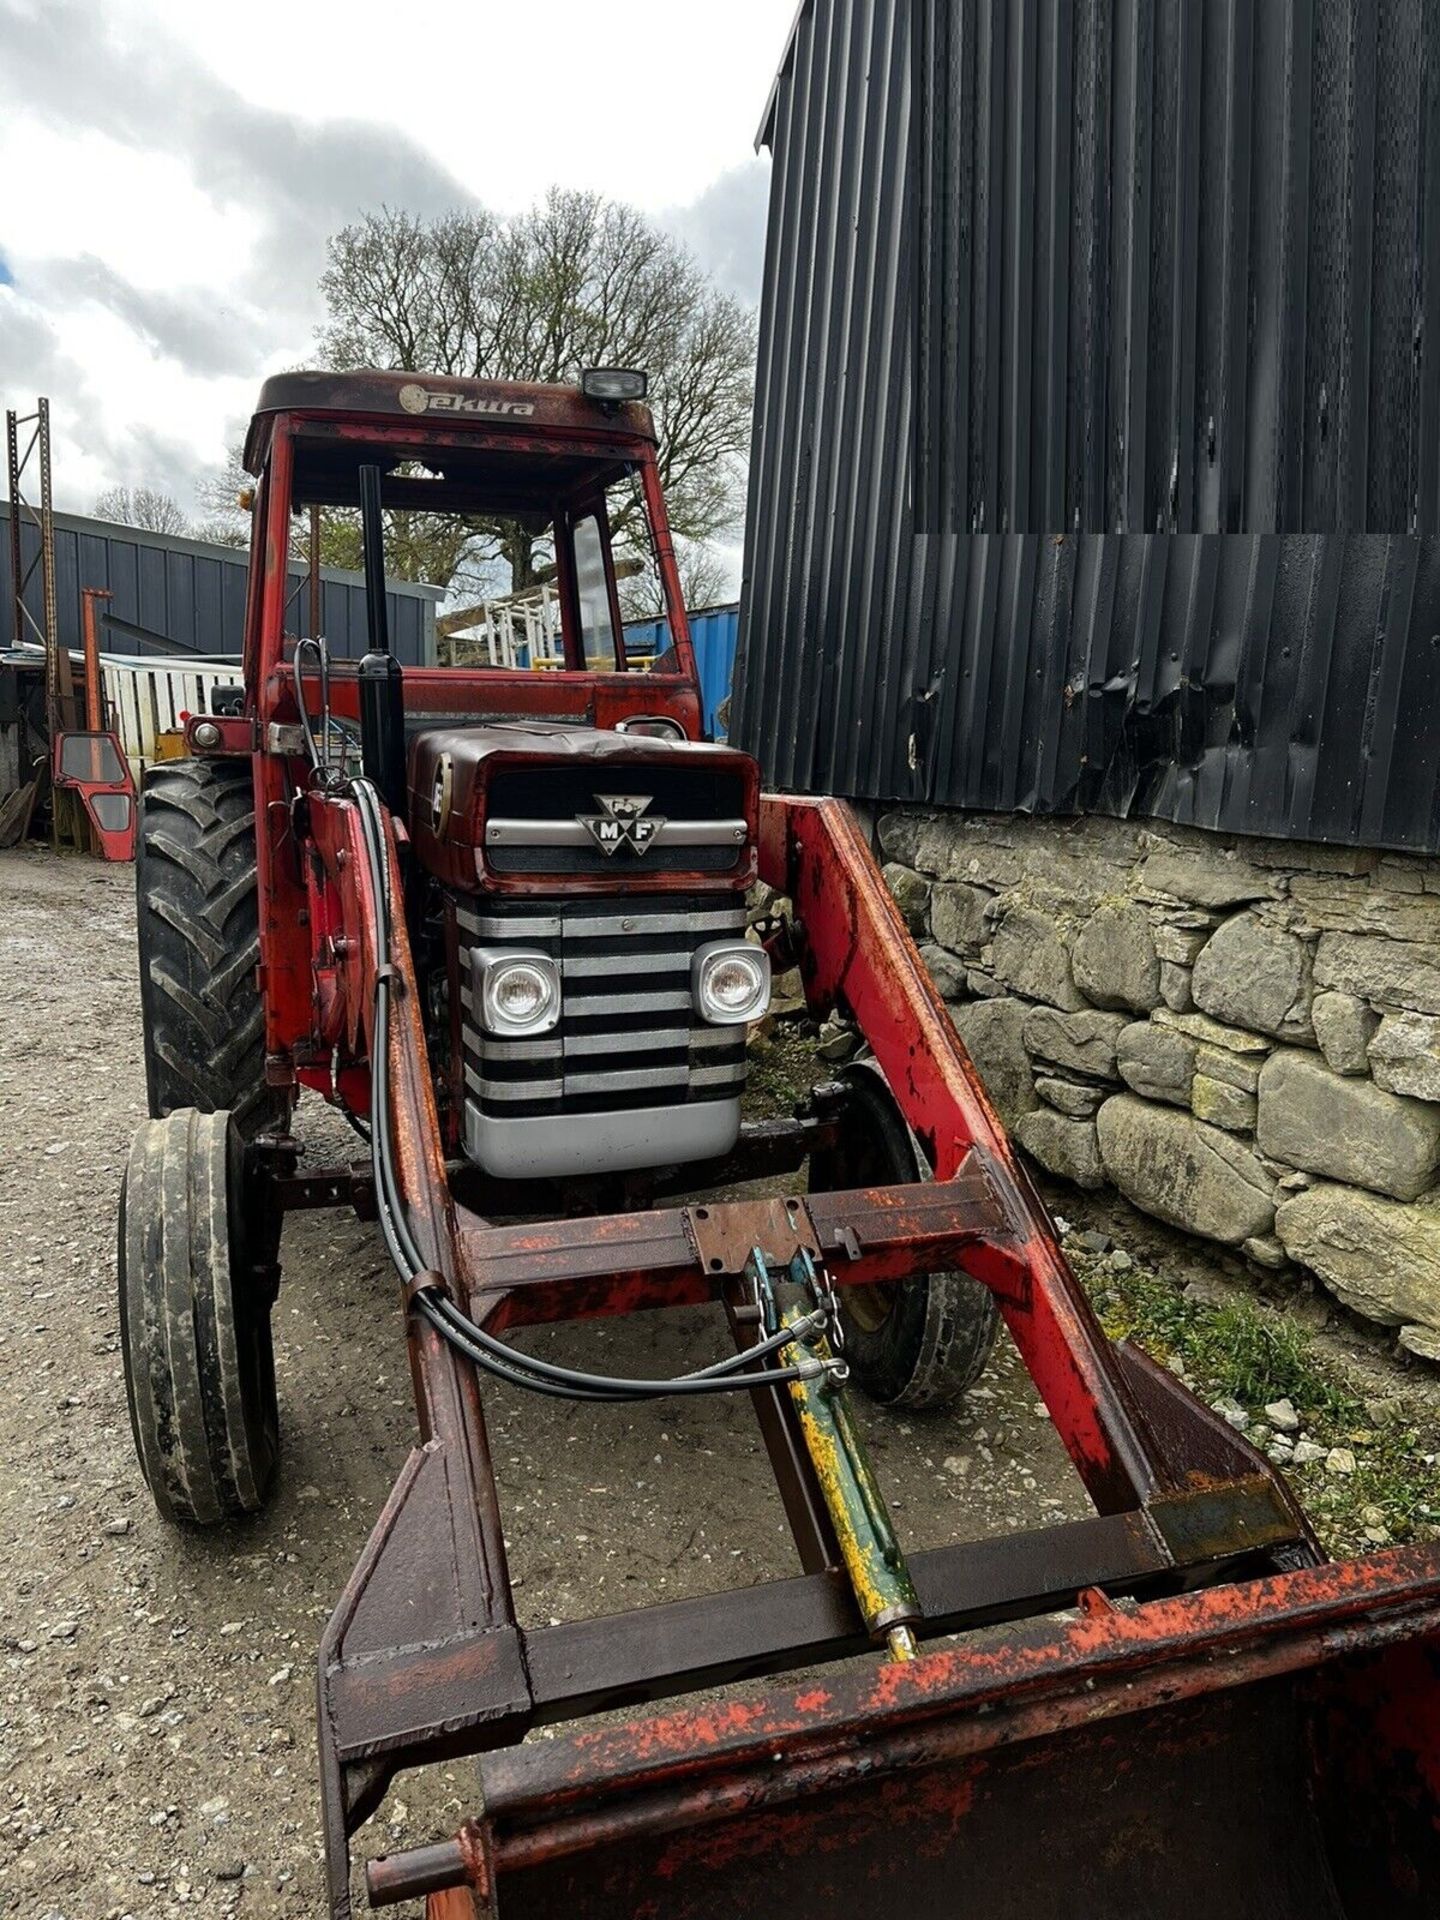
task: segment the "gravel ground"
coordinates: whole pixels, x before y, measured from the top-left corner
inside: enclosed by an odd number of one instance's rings
[[[276,1336],[285,1454],[278,1496],[265,1516],[223,1537],[179,1535],[159,1521],[132,1460],[114,1305],[114,1204],[130,1136],[144,1114],[130,871],[29,849],[0,853],[0,963],[13,1007],[0,1029],[0,1765],[0,1915],[42,1920],[205,1914],[318,1915],[322,1909],[313,1713],[313,1654],[323,1624],[411,1442],[411,1405],[395,1285],[372,1232],[344,1214],[301,1215],[287,1228]],[[719,1401],[626,1414],[494,1390],[487,1405],[523,1620],[549,1622],[794,1572],[777,1497],[747,1410]],[[1013,1351],[1006,1344],[963,1412],[906,1421],[861,1410],[903,1537],[916,1548],[1078,1515],[1088,1506]],[[542,1350],[638,1373],[697,1364],[725,1343],[706,1313],[675,1313],[542,1335]],[[420,1781],[402,1780],[356,1854],[427,1839],[471,1808],[473,1776],[461,1765]],[[298,1130],[315,1164],[351,1139],[314,1103],[302,1107]]]

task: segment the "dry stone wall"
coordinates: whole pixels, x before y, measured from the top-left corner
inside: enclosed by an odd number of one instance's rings
[[[1395,1329],[1406,1350],[1440,1361],[1440,860],[1221,836],[1098,818],[1070,821],[898,810],[877,822],[886,877],[992,1098],[1022,1146],[1047,1169],[1088,1188],[1111,1185],[1158,1219],[1240,1251],[1259,1267],[1307,1267],[1350,1309]]]

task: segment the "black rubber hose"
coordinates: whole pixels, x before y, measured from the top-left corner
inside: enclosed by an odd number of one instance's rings
[[[292,659],[292,670],[295,697],[312,771],[321,787],[333,787],[336,777],[329,764],[330,707],[328,650],[323,641],[306,636],[296,641]],[[321,715],[325,736],[323,748],[317,741],[305,697],[301,662],[302,654],[307,651],[314,652],[321,685]]]
[[[706,1379],[733,1373],[802,1338],[810,1330],[817,1329],[823,1324],[824,1316],[818,1313],[807,1316],[759,1342],[719,1361],[675,1377],[679,1380]],[[461,1331],[496,1341],[495,1337],[471,1320],[446,1296],[437,1294],[447,1314]],[[546,1364],[531,1356],[523,1356],[527,1365],[539,1368]],[[507,1347],[506,1352],[519,1352]]]
[[[580,1387],[559,1385],[502,1363],[466,1337],[460,1329],[450,1323],[441,1311],[443,1297],[422,1291],[414,1295],[415,1306],[445,1340],[491,1376],[512,1385],[550,1397],[576,1401],[589,1401],[606,1404],[637,1404],[636,1396],[586,1390]]]
[[[627,1398],[640,1399],[743,1390],[755,1385],[772,1385],[812,1377],[820,1365],[758,1370],[749,1375],[697,1373],[670,1379],[653,1380],[595,1375],[546,1362],[535,1356],[520,1353],[481,1329],[443,1296],[434,1295],[443,1316],[462,1335],[502,1362],[522,1365],[539,1376],[555,1382],[570,1382],[586,1391]],[[750,1352],[735,1356],[742,1367],[751,1357]]]
[[[444,1310],[450,1304],[441,1296],[424,1291],[415,1294],[415,1306],[446,1339],[491,1376],[525,1389],[568,1400],[634,1405],[672,1395],[674,1383],[656,1382],[652,1391],[641,1393],[630,1391],[601,1391],[574,1384],[559,1384],[507,1365],[468,1337],[466,1330],[473,1326],[460,1315],[459,1324]],[[748,1378],[708,1382],[713,1391],[740,1390],[791,1375],[771,1372]],[[511,1349],[501,1348],[518,1360],[529,1359]]]
[[[408,1284],[425,1265],[413,1238],[396,1186],[389,1144],[388,1103],[390,904],[383,857],[384,835],[377,802],[368,782],[358,779],[351,783],[360,819],[375,906],[377,957],[374,1018],[375,1035],[372,1080],[372,1166],[382,1230],[391,1257]]]
[[[375,988],[372,1096],[371,1157],[380,1226],[391,1258],[407,1284],[423,1266],[401,1206],[395,1206],[394,1170],[389,1151],[388,1128],[389,968],[390,961],[389,902],[382,861],[383,831],[368,784],[359,779],[352,783],[375,904],[378,973]]]

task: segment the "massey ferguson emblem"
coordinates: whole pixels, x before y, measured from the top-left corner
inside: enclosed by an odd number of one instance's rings
[[[622,845],[638,856],[647,851],[657,831],[664,823],[664,817],[649,815],[650,796],[598,795],[593,796],[600,813],[593,815],[577,815],[576,819],[590,834],[603,853],[612,857]]]

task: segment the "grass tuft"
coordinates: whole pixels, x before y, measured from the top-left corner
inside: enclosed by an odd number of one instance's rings
[[[1195,1329],[1205,1363],[1227,1391],[1247,1406],[1260,1406],[1288,1397],[1298,1410],[1343,1415],[1347,1397],[1317,1362],[1309,1336],[1297,1323],[1282,1316],[1265,1313],[1244,1301],[1224,1304]]]
[[[1303,1435],[1327,1450],[1344,1449],[1355,1455],[1355,1471],[1345,1475],[1328,1470],[1324,1461],[1281,1465],[1330,1553],[1342,1557],[1393,1542],[1440,1537],[1440,1431],[1408,1421],[1371,1417],[1364,1402],[1327,1361],[1306,1329],[1289,1317],[1239,1298],[1216,1305],[1188,1296],[1154,1272],[1136,1263],[1121,1273],[1081,1255],[1075,1261],[1110,1338],[1129,1339],[1178,1372],[1207,1402],[1229,1396],[1261,1422],[1265,1406],[1287,1398],[1300,1416]]]

